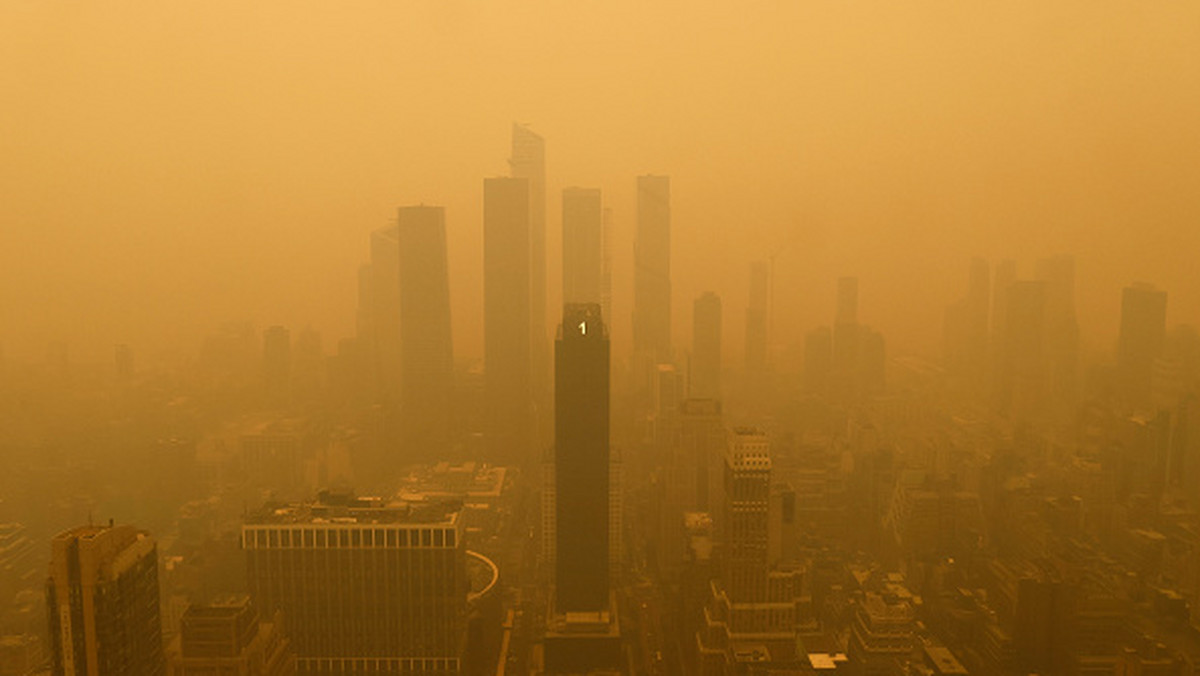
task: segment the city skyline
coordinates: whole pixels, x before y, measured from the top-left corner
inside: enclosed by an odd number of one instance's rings
[[[348,5],[216,0],[200,6],[132,0],[119,6],[0,2],[0,195],[0,676],[1195,676],[1200,675],[1200,277],[1191,260],[1200,242],[1200,4],[1014,0],[993,5],[718,2],[513,4],[510,0]]]

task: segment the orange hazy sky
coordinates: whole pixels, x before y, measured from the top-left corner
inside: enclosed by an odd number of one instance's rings
[[[0,5],[0,338],[9,357],[40,359],[48,342],[63,340],[80,359],[109,359],[113,343],[129,343],[141,355],[191,354],[205,334],[230,319],[320,329],[328,347],[354,330],[356,267],[367,259],[369,231],[386,226],[396,206],[421,202],[447,207],[455,340],[459,358],[482,353],[482,179],[505,172],[511,122],[527,122],[547,140],[551,302],[559,295],[559,193],[566,185],[600,186],[614,212],[614,333],[618,346],[628,342],[635,175],[658,172],[673,177],[675,343],[687,348],[692,298],[710,288],[725,297],[727,360],[739,362],[749,261],[776,253],[776,341],[785,345],[832,317],[836,276],[859,275],[862,320],[886,331],[892,351],[936,354],[944,306],[964,291],[969,256],[1017,257],[1028,275],[1035,257],[1070,252],[1077,257],[1078,308],[1086,346],[1105,351],[1114,339],[1120,287],[1142,279],[1170,291],[1169,321],[1200,323],[1200,4],[1192,0],[1135,1],[873,2],[814,0],[727,2],[424,0],[341,2],[289,0],[90,3],[7,0]]]

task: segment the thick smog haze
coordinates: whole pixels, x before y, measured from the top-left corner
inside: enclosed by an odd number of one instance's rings
[[[1119,288],[1135,280],[1151,281],[1171,291],[1170,321],[1191,321],[1200,290],[1190,253],[1200,249],[1200,6],[1193,2],[844,3],[840,2],[484,2],[312,3],[5,3],[0,9],[0,191],[4,196],[0,336],[9,357],[41,358],[48,342],[66,342],[73,359],[108,359],[112,343],[131,343],[145,356],[191,353],[201,335],[232,319],[319,329],[329,346],[353,332],[357,267],[367,259],[367,235],[394,219],[397,205],[445,205],[456,359],[482,355],[482,178],[505,173],[510,122],[527,123],[547,140],[549,309],[560,294],[560,188],[575,185],[602,188],[613,215],[614,340],[621,353],[629,340],[635,175],[652,172],[672,177],[674,334],[686,344],[691,299],[706,289],[722,292],[729,316],[741,316],[750,261],[776,256],[774,342],[787,346],[832,317],[834,282],[841,274],[860,277],[861,319],[888,332],[894,351],[932,354],[939,348],[941,308],[960,292],[968,257],[1016,258],[1027,275],[1035,258],[1062,252],[1076,256],[1079,318],[1086,348],[1110,352],[1116,336]],[[725,352],[738,359],[742,324],[729,322]]]
[[[974,2],[510,0],[0,2],[0,676],[1195,676],[1200,673],[1200,190],[1200,2],[1089,0]]]

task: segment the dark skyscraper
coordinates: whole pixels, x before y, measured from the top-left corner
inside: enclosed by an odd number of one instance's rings
[[[637,181],[637,218],[634,260],[634,309],[633,318],[634,350],[646,367],[671,360],[671,231],[670,178],[663,176],[638,176]]]
[[[52,541],[50,578],[47,582],[46,599],[51,655],[51,672],[56,676],[152,676],[165,673],[165,657],[162,642],[159,597],[157,551],[154,539],[130,526],[81,526],[60,534]]]
[[[603,292],[603,211],[600,189],[568,188],[563,191],[562,202],[562,234],[563,300],[565,304],[578,303],[601,303]]]
[[[610,346],[599,304],[567,304],[555,352],[555,521],[556,611],[562,613],[605,611],[609,609],[609,396]]]
[[[1120,392],[1118,398],[1132,407],[1145,407],[1150,403],[1152,378],[1155,360],[1161,355],[1165,339],[1166,321],[1167,293],[1147,284],[1136,284],[1125,288],[1122,293],[1121,314],[1117,350],[1117,366]]]
[[[402,376],[401,384],[405,455],[410,458],[417,454],[440,458],[448,443],[453,358],[452,353],[450,307],[444,211],[441,207],[416,206],[401,208],[398,215],[399,238],[402,348]]]
[[[721,400],[721,388],[722,316],[722,304],[719,296],[712,292],[706,292],[695,300],[693,310],[693,330],[692,353],[689,388],[690,398]]]
[[[522,178],[491,178],[484,182],[484,338],[485,372],[484,391],[485,419],[484,424],[485,446],[492,462],[518,463],[534,460],[533,409],[531,374],[530,287],[530,223],[529,180]]]
[[[531,393],[535,406],[533,423],[536,427],[534,434],[543,443],[548,443],[550,434],[550,408],[551,368],[547,327],[546,218],[546,192],[545,143],[542,137],[523,125],[514,123],[512,130],[511,156],[509,161],[511,177],[528,180],[529,240],[529,294]]]

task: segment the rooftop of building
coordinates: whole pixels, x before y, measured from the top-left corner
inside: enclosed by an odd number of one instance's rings
[[[365,496],[356,496],[346,491],[321,491],[315,501],[286,504],[268,504],[256,512],[247,515],[244,522],[248,525],[291,524],[390,524],[453,525],[457,523],[462,507],[461,501],[412,501]]]
[[[938,645],[925,645],[924,650],[929,665],[935,669],[937,674],[950,675],[969,674],[966,669],[947,647]]]
[[[809,662],[814,669],[819,671],[824,670],[836,670],[840,665],[845,666],[848,662],[848,658],[846,654],[842,653],[809,653],[808,658]]]
[[[202,605],[192,604],[185,610],[185,615],[192,616],[207,616],[211,617],[236,615],[250,606],[250,597],[246,594],[235,594],[231,593],[221,595],[214,598],[207,603]]]
[[[509,469],[475,462],[466,462],[455,464],[441,462],[436,464],[415,468],[402,482],[398,495],[401,500],[408,502],[427,502],[437,498],[454,497],[476,500],[499,497],[502,493]]]
[[[863,609],[874,619],[909,620],[914,618],[914,612],[911,601],[911,597],[907,598],[891,593],[881,593],[868,592],[863,601]]]

